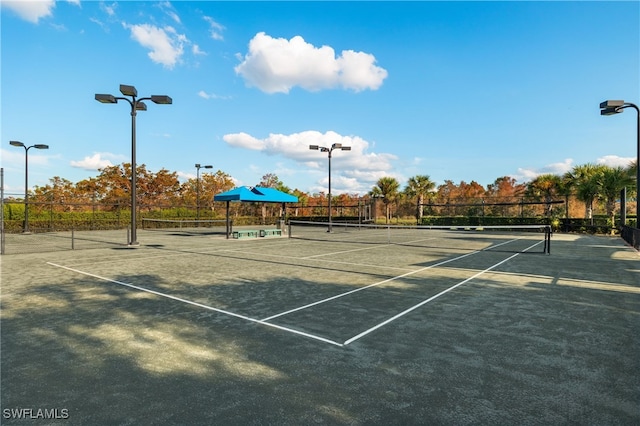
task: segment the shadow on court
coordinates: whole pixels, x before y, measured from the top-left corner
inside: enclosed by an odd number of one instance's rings
[[[428,269],[436,260],[417,262],[424,252],[394,270],[372,269],[371,264],[384,264],[396,254],[367,251],[367,267],[358,264],[365,258],[323,255],[320,259],[286,260],[266,257],[264,252],[281,254],[310,248],[292,245],[287,239],[240,244],[216,240],[221,251],[187,255],[149,246],[127,251],[97,250],[2,257],[1,378],[2,424],[291,424],[458,424],[640,424],[640,333],[640,256],[617,239],[589,236],[555,235],[551,256],[517,256],[481,274],[512,254],[476,255]],[[257,319],[389,279],[386,283],[268,321],[283,327],[331,338],[339,343],[467,279],[463,284],[350,344],[339,346],[120,284],[128,284]],[[73,270],[57,268],[46,262],[67,266]]]

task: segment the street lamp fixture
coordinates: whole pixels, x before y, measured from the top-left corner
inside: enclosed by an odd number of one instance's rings
[[[199,164],[195,164],[197,171],[196,193],[196,205],[197,209],[196,220],[199,221],[200,214],[199,197],[200,184],[199,173],[200,168],[211,169],[214,167],[212,165],[208,165],[202,166],[202,165],[198,163]],[[199,222],[196,222],[196,226],[200,227],[199,226]]]
[[[640,108],[635,104],[621,100],[608,100],[600,103],[601,115],[607,116],[622,113],[625,108],[634,108],[637,113],[637,147],[636,170],[636,228],[640,228]]]
[[[28,153],[29,149],[33,148],[40,149],[49,149],[49,146],[45,144],[35,144],[27,147],[25,144],[19,141],[10,141],[10,145],[18,147],[23,147],[25,150],[25,217],[23,227],[23,233],[27,234],[30,232],[29,229],[28,215],[29,211],[29,204],[28,199],[29,195],[28,190]]]
[[[95,94],[95,100],[101,103],[114,104],[121,100],[127,101],[130,105],[131,109],[131,145],[132,149],[131,160],[132,177],[131,175],[131,232],[129,246],[138,246],[139,244],[137,240],[136,193],[137,174],[136,165],[136,117],[137,111],[146,111],[148,106],[142,101],[149,100],[157,104],[172,104],[172,98],[166,95],[154,95],[147,97],[137,99],[137,89],[133,86],[121,84],[119,88],[122,95],[128,97],[120,97],[109,94]]]
[[[325,147],[317,145],[309,145],[309,150],[317,150],[328,153],[328,232],[332,232],[332,207],[331,184],[331,164],[332,152],[335,150],[351,151],[351,146],[344,146],[340,143],[335,143],[330,147]]]

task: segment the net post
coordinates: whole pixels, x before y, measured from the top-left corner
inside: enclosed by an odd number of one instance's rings
[[[72,228],[71,231],[71,249],[74,250],[75,250],[75,235],[74,228]]]
[[[292,227],[291,220],[289,220],[287,224],[288,229],[287,234],[288,234],[288,238],[291,239],[292,237]]]
[[[551,227],[552,226],[548,225],[544,227],[545,231],[545,236],[544,251],[546,254],[550,254],[551,233]]]

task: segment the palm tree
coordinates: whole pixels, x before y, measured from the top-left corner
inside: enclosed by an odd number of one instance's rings
[[[634,182],[634,177],[630,172],[632,168],[614,167],[604,167],[597,177],[596,180],[599,190],[600,195],[605,199],[606,210],[611,226],[614,226],[615,215],[614,217],[616,199],[618,198],[621,191],[624,187],[631,186]]]
[[[565,215],[566,219],[569,219],[570,215],[569,201],[572,194],[574,190],[574,182],[570,172],[567,172],[561,176],[559,187],[558,190],[558,195],[564,196],[565,202],[565,210],[566,208]]]
[[[585,203],[585,214],[586,218],[591,219],[591,223],[593,226],[593,203],[600,194],[600,189],[598,183],[598,179],[603,170],[604,166],[600,165],[588,164],[576,166],[569,172],[567,176],[568,180],[575,189],[577,198]]]
[[[371,196],[383,198],[383,202],[385,205],[385,223],[388,223],[390,215],[390,209],[389,204],[395,200],[398,193],[399,186],[399,182],[395,178],[391,177],[381,177],[377,182],[370,192]]]
[[[405,194],[410,197],[417,197],[417,212],[416,216],[418,225],[422,222],[423,212],[422,206],[424,203],[424,199],[435,190],[435,184],[428,175],[417,175],[408,179],[407,187],[405,189]]]

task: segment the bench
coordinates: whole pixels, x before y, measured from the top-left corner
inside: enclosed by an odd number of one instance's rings
[[[258,230],[239,230],[237,231],[233,231],[233,237],[234,239],[247,238],[256,238],[260,235]]]

